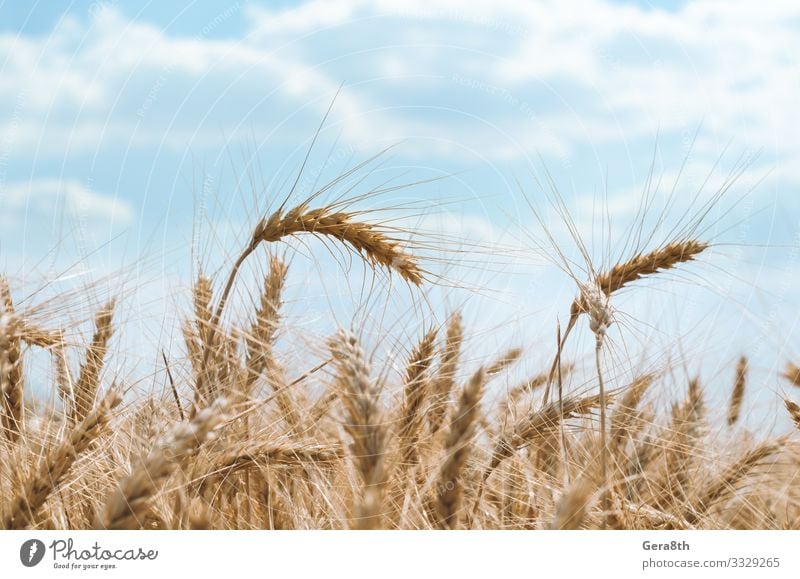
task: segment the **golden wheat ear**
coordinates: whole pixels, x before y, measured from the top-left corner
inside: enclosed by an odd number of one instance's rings
[[[90,344],[87,348],[84,362],[81,367],[79,377],[74,389],[75,397],[72,420],[75,424],[82,421],[91,409],[94,403],[99,386],[100,374],[104,364],[109,342],[113,333],[112,320],[116,302],[112,299],[96,314],[94,324],[95,330]]]
[[[481,368],[472,377],[462,390],[447,432],[445,443],[445,458],[440,468],[435,488],[436,502],[437,526],[442,529],[451,529],[458,528],[462,509],[461,505],[464,492],[464,473],[473,450],[473,437],[479,414],[479,407],[487,377],[485,369]]]
[[[736,370],[736,375],[730,401],[727,419],[728,425],[732,426],[738,421],[741,411],[742,402],[744,397],[747,377],[747,372],[748,366],[746,357],[742,356],[737,363]]]
[[[285,213],[279,211],[260,221],[254,230],[251,242],[252,247],[265,243],[276,242],[284,238],[305,233],[318,236],[330,237],[350,246],[370,264],[383,267],[398,274],[408,282],[418,286],[422,284],[422,272],[413,256],[402,249],[400,241],[392,237],[388,232],[373,224],[359,220],[356,213],[341,211],[329,206],[314,209],[310,209],[303,203]]]
[[[751,473],[756,467],[781,450],[785,445],[785,437],[764,442],[743,454],[741,458],[723,470],[719,476],[708,481],[684,513],[684,519],[691,525],[695,524],[716,504],[721,502],[735,492],[737,484]]]
[[[387,476],[386,455],[388,434],[381,409],[379,387],[370,377],[370,367],[356,338],[349,333],[341,331],[328,343],[338,371],[337,380],[347,417],[344,427],[351,439],[350,449],[351,457],[361,482],[361,487],[350,517],[350,528],[366,530],[382,528],[383,506]]]
[[[455,378],[461,354],[464,332],[461,313],[456,312],[450,318],[447,328],[445,343],[439,355],[440,361],[438,370],[432,382],[431,403],[428,416],[430,430],[433,434],[438,431],[444,419],[452,391],[455,386]]]
[[[24,391],[21,342],[21,330],[22,322],[16,314],[9,286],[5,278],[0,277],[0,325],[0,414],[4,433],[10,442],[15,442],[19,437],[22,430],[24,404],[23,406]]]
[[[589,481],[583,478],[579,478],[561,497],[556,506],[556,514],[550,525],[551,530],[575,530],[580,529],[586,518],[588,509],[590,506],[592,498],[592,486]]]
[[[413,468],[419,461],[419,451],[417,446],[424,421],[424,404],[428,401],[430,394],[430,380],[428,375],[435,351],[436,330],[430,330],[413,349],[407,364],[404,385],[404,398],[398,430],[398,438],[400,449],[400,466],[403,470]]]
[[[78,457],[84,452],[105,432],[112,417],[112,411],[123,399],[113,387],[98,405],[93,408],[82,421],[71,430],[64,441],[41,457],[32,475],[24,484],[22,488],[11,501],[11,507],[3,522],[3,527],[7,529],[24,529],[36,521],[38,514],[47,500],[63,481]]]
[[[167,480],[176,470],[185,467],[187,463],[225,422],[229,403],[223,398],[219,398],[211,405],[202,410],[190,421],[177,424],[144,459],[140,459],[129,475],[119,482],[118,487],[108,498],[93,522],[93,527],[97,529],[141,529],[151,513],[152,501]]]

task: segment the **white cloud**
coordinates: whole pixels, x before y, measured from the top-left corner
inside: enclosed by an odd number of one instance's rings
[[[95,223],[101,222],[108,225],[126,226],[132,222],[135,213],[129,202],[112,195],[95,191],[86,185],[76,181],[45,178],[39,178],[28,182],[13,182],[0,189],[0,199],[5,210],[4,219],[6,225],[19,224],[21,219],[46,217],[53,218],[62,210],[74,218]]]
[[[47,38],[0,34],[0,48],[6,54],[0,100],[6,111],[17,110],[15,147],[44,154],[72,154],[85,146],[115,143],[137,147],[162,146],[174,151],[218,146],[221,127],[228,134],[261,122],[262,107],[285,112],[286,121],[309,104],[319,117],[342,80],[348,82],[336,105],[333,126],[349,143],[384,143],[403,138],[416,139],[409,155],[455,159],[465,157],[507,162],[541,153],[565,160],[580,146],[617,143],[665,132],[693,132],[701,122],[707,130],[697,150],[712,149],[732,139],[735,148],[765,148],[778,160],[800,159],[800,145],[792,131],[800,122],[796,66],[789,56],[799,49],[796,30],[800,6],[777,3],[732,6],[715,0],[694,1],[672,12],[599,0],[530,3],[513,0],[471,5],[452,0],[411,0],[405,2],[353,0],[308,2],[275,11],[244,5],[242,11],[250,28],[241,39],[213,39],[202,36],[170,36],[155,25],[130,21],[114,8],[100,8],[88,24],[67,18]],[[219,118],[234,111],[241,112],[239,121]],[[148,109],[167,118],[148,122]],[[12,121],[0,117],[0,130],[7,130]],[[201,113],[186,112],[196,102]],[[248,106],[238,108],[242,95]],[[23,107],[14,106],[23,94]]]
[[[541,132],[556,136],[561,156],[572,145],[586,143],[596,144],[653,135],[658,131],[692,132],[702,123],[718,144],[731,139],[743,148],[764,147],[792,160],[800,151],[793,127],[800,125],[796,65],[790,56],[798,51],[800,5],[789,3],[731,3],[714,0],[692,1],[673,11],[651,9],[602,0],[524,2],[515,0],[468,4],[455,0],[410,0],[406,2],[351,0],[336,2],[314,0],[281,11],[249,10],[256,38],[268,38],[273,43],[314,36],[327,29],[329,34],[355,34],[359,31],[386,30],[386,38],[366,40],[358,47],[382,53],[364,76],[378,77],[382,72],[415,75],[423,84],[438,76],[480,79],[477,87],[467,87],[471,96],[491,92],[490,107],[480,109],[488,122],[498,122],[497,114],[509,113],[518,132],[514,141],[498,137],[486,148],[504,158],[524,156],[529,149],[542,147]],[[555,110],[548,110],[526,93],[544,86],[559,103]],[[512,95],[516,103],[528,104],[540,120],[532,127],[528,116],[503,95]],[[432,47],[426,58],[420,58],[419,46]],[[452,128],[437,124],[442,135]]]

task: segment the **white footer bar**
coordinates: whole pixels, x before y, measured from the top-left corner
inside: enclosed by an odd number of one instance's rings
[[[426,577],[501,579],[508,577],[584,576],[643,577],[800,577],[800,534],[790,531],[616,532],[503,532],[430,532],[418,531],[398,532],[266,531],[122,532],[0,531],[0,577],[106,577],[110,579],[164,577],[177,573],[186,574],[186,579],[205,577],[233,579],[244,573],[257,573],[259,577],[382,578],[420,579]]]

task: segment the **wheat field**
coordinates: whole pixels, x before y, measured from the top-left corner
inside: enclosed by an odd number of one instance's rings
[[[356,254],[375,275],[391,276],[396,287],[418,291],[438,282],[399,232],[342,203],[316,205],[314,196],[290,209],[282,208],[256,223],[248,242],[222,275],[200,276],[192,283],[191,312],[183,312],[182,342],[160,351],[167,379],[163,390],[143,396],[124,391],[125,376],[115,376],[111,342],[127,329],[116,314],[122,295],[84,316],[94,327],[85,347],[67,339],[57,324],[26,313],[29,302],[5,279],[0,280],[0,378],[2,382],[2,435],[0,439],[0,526],[8,529],[800,529],[800,453],[796,433],[762,439],[741,432],[722,444],[720,434],[740,422],[751,372],[745,356],[730,370],[729,407],[709,414],[706,383],[690,378],[667,413],[649,403],[666,378],[665,372],[643,372],[625,384],[607,385],[602,357],[612,319],[611,303],[619,290],[649,292],[637,283],[703,261],[712,242],[682,234],[578,280],[566,327],[553,327],[552,363],[513,387],[499,388],[496,383],[528,352],[518,348],[466,370],[464,344],[471,330],[458,310],[446,312],[446,323],[434,324],[423,314],[408,322],[419,335],[399,374],[375,366],[357,330],[345,330],[315,339],[316,364],[299,368],[281,359],[277,345],[283,328],[282,299],[291,265],[279,256],[283,241],[312,235]],[[579,391],[565,387],[574,365],[562,355],[574,328],[586,323],[595,341],[593,372]],[[57,405],[36,404],[26,388],[27,361],[33,351],[47,352]],[[239,272],[245,262],[266,258],[268,264],[261,287],[247,287]],[[252,311],[232,311],[229,304],[234,286],[251,297]],[[787,397],[784,410],[800,430],[800,406]],[[800,370],[787,362],[786,386],[800,385]]]

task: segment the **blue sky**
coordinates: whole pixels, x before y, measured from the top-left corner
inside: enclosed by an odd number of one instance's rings
[[[697,367],[723,376],[741,350],[755,350],[765,377],[800,351],[791,341],[797,318],[796,242],[800,216],[796,191],[800,180],[800,87],[796,56],[800,51],[800,9],[794,3],[703,0],[692,2],[527,2],[504,0],[474,7],[452,0],[389,2],[311,0],[307,2],[168,3],[72,2],[59,9],[46,2],[0,3],[0,266],[20,288],[48,283],[65,291],[111,276],[136,305],[151,307],[154,320],[185,292],[199,256],[211,271],[225,263],[225,252],[234,252],[261,209],[285,191],[324,112],[343,83],[303,184],[305,188],[390,145],[396,145],[367,185],[393,176],[410,181],[453,175],[446,179],[386,195],[374,205],[413,205],[413,225],[437,235],[469,240],[482,250],[448,268],[449,279],[468,290],[436,290],[432,301],[439,317],[456,304],[470,304],[475,324],[501,344],[549,339],[556,315],[567,308],[575,285],[530,247],[539,231],[529,203],[547,212],[541,183],[549,173],[586,237],[595,236],[596,256],[603,257],[610,246],[597,237],[604,219],[612,220],[611,238],[618,241],[629,228],[651,167],[669,193],[684,159],[688,165],[676,188],[675,220],[696,195],[709,196],[740,157],[750,160],[745,172],[711,218],[724,216],[709,233],[720,246],[714,261],[671,279],[675,284],[626,298],[635,343],[660,346],[659,328],[670,303],[680,306],[669,321],[699,347]],[[353,287],[337,261],[310,264],[299,248],[297,301],[323,319],[333,296],[347,296]],[[346,320],[349,303],[343,297],[334,308]],[[779,382],[765,378],[767,395],[779,389]],[[703,333],[705,323],[720,328],[719,337]],[[309,281],[314,273],[325,272],[328,283]],[[143,334],[160,339],[164,324]],[[129,278],[149,280],[135,292]],[[599,199],[607,210],[601,220],[596,209]],[[299,302],[303,290],[315,297]]]

